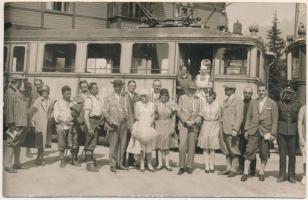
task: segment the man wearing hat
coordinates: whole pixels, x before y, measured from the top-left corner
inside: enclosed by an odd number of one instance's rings
[[[294,183],[296,182],[295,178],[296,148],[296,139],[297,127],[298,113],[301,106],[299,102],[295,98],[295,91],[289,86],[283,90],[280,101],[278,101],[279,120],[278,121],[278,143],[280,160],[279,169],[279,176],[276,182],[282,182],[287,180],[286,171],[286,156],[288,153],[288,178],[289,182]]]
[[[86,99],[83,106],[84,112],[84,119],[86,127],[85,128],[85,136],[86,136],[84,149],[85,147],[85,158],[87,165],[87,170],[93,172],[98,172],[98,170],[95,165],[94,162],[94,157],[93,153],[96,147],[98,134],[98,129],[99,123],[103,116],[102,117],[103,109],[103,101],[99,96],[99,89],[97,85],[98,84],[93,82],[88,85],[88,87],[90,94]]]
[[[252,160],[256,159],[256,155],[258,151],[261,161],[261,167],[258,175],[259,177],[259,181],[264,181],[265,179],[264,173],[267,163],[267,162],[270,157],[269,145],[270,141],[276,138],[278,119],[278,108],[276,102],[271,99],[267,96],[267,90],[265,84],[260,84],[257,88],[258,98],[251,101],[247,113],[245,125],[244,130],[245,137],[247,140],[246,150],[244,154],[245,161],[244,164],[244,173],[241,178],[241,181],[246,181],[248,177],[248,171]]]
[[[25,77],[12,74],[10,78],[11,82],[9,86],[4,95],[4,119],[5,123],[8,128],[7,133],[7,148],[5,158],[6,159],[5,166],[5,171],[12,173],[17,173],[17,169],[24,169],[20,162],[20,157],[21,145],[25,138],[25,131],[24,131],[28,124],[28,117],[27,100],[23,91],[20,90],[21,85],[24,78]],[[12,160],[14,156],[14,163],[12,166]]]
[[[189,94],[185,94],[179,97],[179,108],[177,114],[179,121],[178,126],[180,139],[179,152],[179,168],[178,175],[182,175],[186,170],[188,174],[192,174],[193,170],[194,155],[195,153],[196,141],[199,130],[202,120],[199,114],[201,110],[201,99],[195,95],[197,88],[196,84],[191,81],[188,86],[188,90]]]
[[[235,95],[236,87],[235,83],[228,83],[224,84],[225,94],[227,98],[224,102],[222,108],[222,115],[221,122],[222,130],[220,134],[221,147],[222,151],[226,156],[226,163],[227,167],[226,171],[219,172],[219,175],[227,175],[228,177],[232,177],[236,176],[236,168],[238,165],[238,159],[240,155],[239,146],[239,132],[243,116],[243,104],[240,98]]]
[[[125,83],[120,79],[116,79],[112,82],[114,91],[111,95],[107,97],[104,103],[104,111],[103,116],[104,114],[106,128],[109,130],[110,136],[109,156],[110,168],[111,172],[115,173],[117,169],[121,170],[125,170],[129,169],[123,166],[123,162],[126,145],[127,135],[127,107],[125,95],[122,91],[123,87]]]

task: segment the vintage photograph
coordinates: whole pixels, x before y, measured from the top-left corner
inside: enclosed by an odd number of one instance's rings
[[[196,1],[178,2],[156,2],[152,1],[116,2],[99,1],[95,2],[67,1],[23,2],[4,2],[3,83],[3,197],[189,197],[306,198],[306,46],[307,6],[304,1],[284,2],[200,2]]]

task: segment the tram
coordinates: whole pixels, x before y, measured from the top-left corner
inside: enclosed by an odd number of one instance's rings
[[[10,74],[25,74],[32,83],[38,77],[50,86],[50,98],[55,99],[61,98],[61,87],[68,84],[72,89],[72,95],[78,92],[78,84],[80,80],[84,80],[97,82],[104,94],[110,94],[112,90],[111,81],[115,78],[121,78],[127,81],[134,79],[137,84],[137,91],[143,88],[151,90],[153,80],[158,79],[162,81],[162,87],[167,88],[172,96],[176,96],[176,77],[180,67],[184,64],[188,66],[190,74],[194,77],[198,74],[201,61],[206,58],[212,61],[211,75],[214,81],[214,88],[220,101],[225,100],[223,83],[234,82],[237,86],[236,94],[241,97],[243,89],[247,86],[251,86],[254,91],[254,97],[256,97],[256,87],[258,83],[267,81],[266,52],[264,44],[261,39],[255,36],[245,36],[238,34],[195,27],[154,27],[150,28],[122,29],[96,29],[80,30],[76,29],[62,30],[54,30],[42,29],[38,30],[12,29],[5,32],[4,45],[4,54],[5,78]]]

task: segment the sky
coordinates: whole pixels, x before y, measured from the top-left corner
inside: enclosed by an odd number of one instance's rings
[[[284,33],[283,34],[285,35],[294,33],[295,4],[295,3],[280,2],[278,3],[269,3],[265,2],[261,3],[260,2],[250,3],[244,3],[238,2],[240,3],[231,3],[226,9],[229,21],[229,26],[230,30],[233,30],[233,25],[238,19],[242,25],[242,29],[243,33],[248,32],[249,26],[253,24],[257,24],[261,27],[270,27],[272,23],[273,17],[275,10],[277,11],[277,16]],[[305,8],[303,3],[300,7],[301,12],[300,21],[306,23],[305,16],[306,12],[304,12]]]

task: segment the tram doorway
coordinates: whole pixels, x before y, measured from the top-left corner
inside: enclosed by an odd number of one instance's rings
[[[201,61],[201,60],[205,59],[209,59],[212,61],[213,56],[213,52],[214,46],[210,44],[204,44],[188,43],[182,44],[184,43],[180,44],[179,45],[180,59],[182,60],[180,61],[181,65],[183,65],[187,66],[189,72],[193,78],[194,79],[195,77],[199,72]]]

